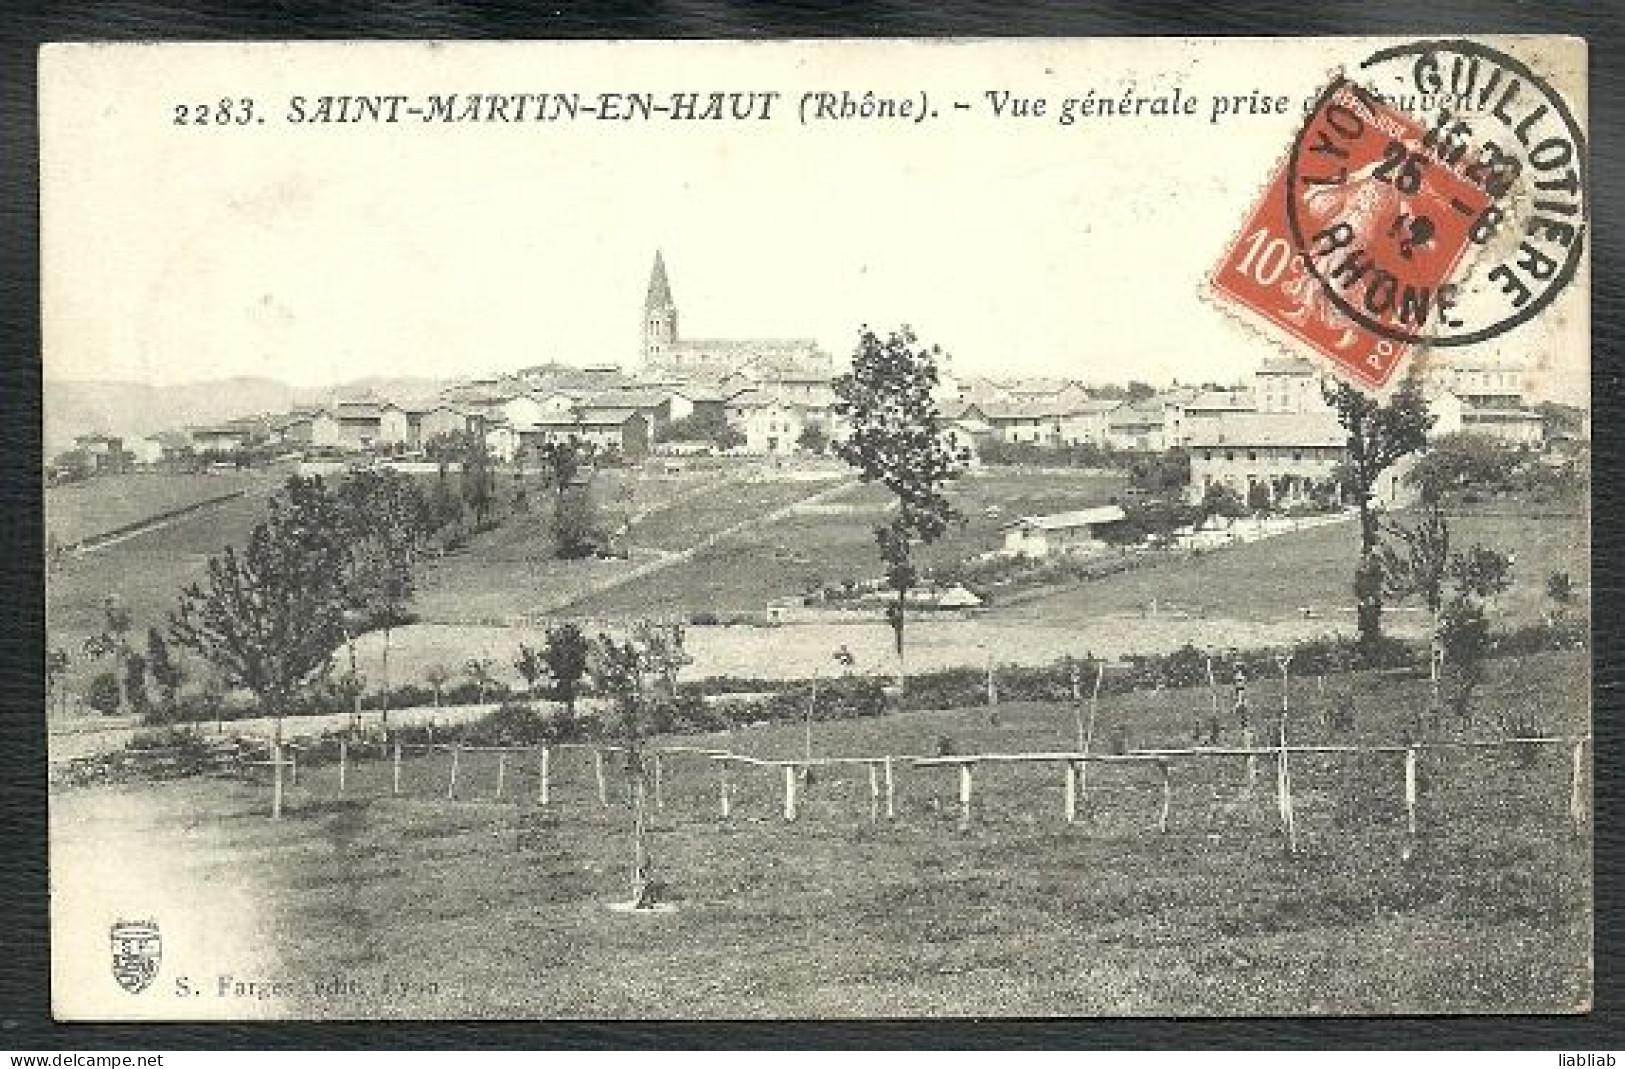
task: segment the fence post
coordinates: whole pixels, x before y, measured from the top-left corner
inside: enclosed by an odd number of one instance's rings
[[[278,742],[273,745],[272,755],[273,777],[272,810],[271,815],[273,820],[281,819],[283,804],[283,767],[284,757],[282,744]]]
[[[960,762],[959,770],[960,829],[969,829],[971,822],[973,795],[973,765],[969,762]]]
[[[609,806],[604,764],[604,758],[602,749],[594,747],[594,768],[600,806],[606,808]]]
[[[392,761],[392,794],[398,796],[401,792],[402,748],[402,743],[398,740],[394,743]]]
[[[789,764],[783,765],[785,791],[784,806],[784,820],[791,822],[797,820],[797,794],[796,790],[797,768]]]
[[[288,754],[290,772],[289,783],[292,786],[297,786],[298,782],[298,773],[297,748],[290,744],[287,748]]]
[[[460,743],[455,743],[452,748],[452,760],[446,796],[448,800],[455,800],[461,747]]]
[[[543,745],[540,752],[539,769],[538,803],[544,807],[550,804],[550,747]]]
[[[1582,789],[1584,739],[1575,741],[1572,751],[1571,787],[1570,796],[1570,814],[1575,833],[1581,832],[1586,815],[1585,799]]]
[[[730,762],[723,758],[719,763],[719,801],[721,818],[725,820],[730,818],[731,814],[730,781]]]
[[[877,823],[879,819],[880,793],[879,780],[879,771],[875,762],[868,762],[867,766],[869,778],[870,800],[870,813],[871,823]]]
[[[657,751],[652,755],[653,773],[654,808],[657,812],[664,810],[663,795],[663,767],[661,755]]]
[[[1162,805],[1159,820],[1159,832],[1166,833],[1168,829],[1168,825],[1171,805],[1171,763],[1165,760],[1159,762],[1162,780]]]
[[[500,801],[503,797],[506,777],[507,753],[504,749],[499,754],[495,794],[495,800]]]
[[[884,760],[885,815],[888,820],[895,820],[895,796],[893,759],[889,754]]]
[[[1077,762],[1069,760],[1064,763],[1064,815],[1066,823],[1071,824],[1075,823],[1077,812]]]
[[[1249,753],[1246,758],[1245,787],[1246,793],[1250,796],[1255,788],[1258,772],[1258,759],[1256,754]],[[1253,750],[1256,746],[1256,734],[1250,726],[1243,730],[1242,736],[1244,749]]]
[[[347,739],[340,738],[339,743],[338,794],[343,795],[346,789],[347,769]]]
[[[1279,750],[1277,760],[1277,796],[1278,808],[1283,829],[1287,839],[1288,852],[1296,854],[1297,850],[1294,815],[1292,805],[1288,753],[1283,732],[1282,744]]]
[[[1407,815],[1407,834],[1415,837],[1417,830],[1416,808],[1417,804],[1417,750],[1415,746],[1408,746],[1405,752],[1404,775],[1404,797]]]

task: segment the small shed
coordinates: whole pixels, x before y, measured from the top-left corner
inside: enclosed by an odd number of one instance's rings
[[[1126,519],[1123,509],[1115,504],[1043,516],[1024,516],[1002,526],[1005,553],[1040,558],[1056,554],[1092,551],[1104,548],[1106,544],[1099,535],[1103,528]]]

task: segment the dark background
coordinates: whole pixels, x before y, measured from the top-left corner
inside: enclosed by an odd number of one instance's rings
[[[1428,2],[1156,4],[1121,1],[1086,5],[892,2],[865,5],[691,2],[630,4],[410,3],[160,3],[143,0],[59,5],[11,0],[0,11],[0,405],[0,687],[0,1050],[575,1047],[1016,1048],[1542,1048],[1581,1052],[1623,1047],[1619,988],[1621,709],[1622,654],[1617,562],[1622,379],[1618,353],[1625,320],[1618,291],[1624,227],[1617,225],[1622,41],[1607,3]],[[326,1023],[207,1026],[56,1025],[49,1018],[45,732],[41,730],[43,637],[36,47],[44,41],[282,39],[946,37],[1217,35],[1474,35],[1494,32],[1565,33],[1589,39],[1593,310],[1593,568],[1596,771],[1596,1012],[1582,1017],[1208,1020],[908,1021],[740,1023]]]

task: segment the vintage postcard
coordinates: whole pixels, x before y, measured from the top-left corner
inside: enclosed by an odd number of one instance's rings
[[[1587,43],[1574,37],[48,45],[39,54],[49,750],[53,1005],[64,1020],[736,1018],[1571,1013],[1591,1006],[1593,941]]]

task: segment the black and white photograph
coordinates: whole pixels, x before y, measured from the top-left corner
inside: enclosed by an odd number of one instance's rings
[[[1593,1005],[1591,441],[1586,42],[1568,36],[1338,38],[47,44],[39,58],[46,670],[53,1014],[62,1021],[1098,1018],[1584,1013]]]

